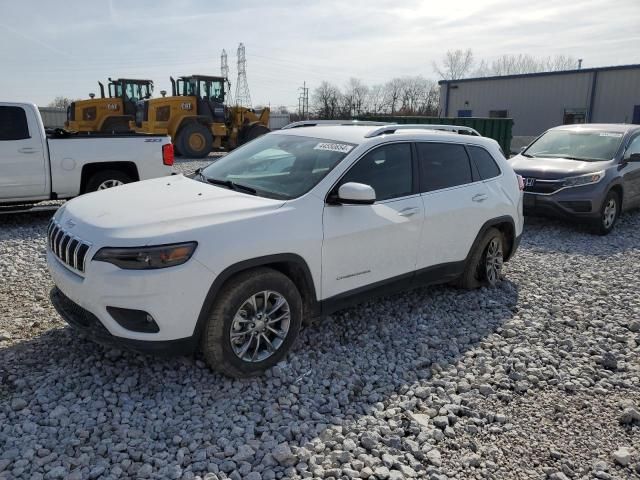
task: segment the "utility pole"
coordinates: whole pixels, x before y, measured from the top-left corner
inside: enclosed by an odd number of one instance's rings
[[[306,80],[301,88],[299,86],[299,95],[298,99],[299,103],[298,108],[298,112],[302,119],[309,119],[309,89],[306,85]]]
[[[248,85],[246,71],[246,63],[245,48],[242,42],[240,43],[237,51],[238,67],[238,76],[236,86],[236,105],[251,108],[251,98]]]
[[[225,96],[225,102],[229,105],[233,104],[231,93],[231,85],[229,80],[229,76],[228,57],[225,49],[223,49],[221,55],[221,75],[225,78],[226,88],[227,93]]]

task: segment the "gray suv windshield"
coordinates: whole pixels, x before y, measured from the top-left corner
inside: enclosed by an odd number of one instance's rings
[[[213,184],[239,190],[261,196],[282,199],[290,199],[298,197],[309,191],[354,148],[354,144],[295,135],[266,134],[237,149],[205,168],[200,174],[203,180]]]
[[[595,131],[550,130],[544,134],[523,152],[523,156],[532,157],[559,158],[565,158],[588,161],[600,161],[613,159],[622,142],[623,134],[619,132]]]

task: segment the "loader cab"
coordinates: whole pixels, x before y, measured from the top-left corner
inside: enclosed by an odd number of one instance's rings
[[[149,80],[131,79],[114,79],[109,78],[108,91],[109,98],[115,98],[122,99],[123,103],[123,109],[125,115],[135,116],[137,105],[139,101],[151,98],[153,91],[153,81]],[[101,92],[104,99],[104,92],[101,84]]]
[[[225,88],[226,78],[220,77],[197,75],[179,77],[176,81],[172,78],[172,88],[174,96],[184,96],[195,97],[197,108],[197,115],[203,115],[209,118],[212,122],[217,123],[225,122],[226,114],[225,103]]]

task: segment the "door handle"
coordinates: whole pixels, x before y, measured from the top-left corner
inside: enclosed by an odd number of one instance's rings
[[[37,153],[35,152],[39,151],[32,147],[25,147],[18,149],[18,152],[28,154],[33,153]]]
[[[475,202],[481,202],[485,201],[488,197],[488,196],[489,195],[480,193],[473,196],[472,199]]]
[[[398,212],[398,216],[408,217],[418,213],[418,208],[416,207],[408,207]]]

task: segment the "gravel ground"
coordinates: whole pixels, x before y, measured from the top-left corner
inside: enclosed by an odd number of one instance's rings
[[[371,302],[333,315],[320,325],[306,328],[287,360],[260,378],[238,381],[211,372],[198,357],[167,358],[147,357],[102,347],[78,338],[57,316],[46,297],[52,285],[45,267],[45,228],[50,214],[16,215],[0,219],[0,478],[52,479],[123,478],[219,479],[332,478],[402,479],[490,478],[497,479],[640,478],[640,298],[638,291],[640,257],[640,213],[625,215],[610,237],[596,237],[579,228],[552,221],[529,220],[519,253],[506,267],[506,279],[495,289],[466,292],[444,287],[421,289]],[[206,162],[184,161],[177,167],[191,171]]]

